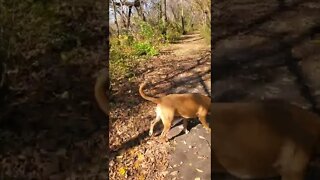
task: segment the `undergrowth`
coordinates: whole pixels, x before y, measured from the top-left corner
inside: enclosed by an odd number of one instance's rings
[[[181,35],[176,28],[168,27],[166,36],[161,33],[161,25],[155,26],[145,22],[138,22],[138,26],[130,32],[119,35],[119,37],[114,35],[110,37],[110,53],[109,62],[111,81],[117,80],[122,78],[126,78],[130,79],[136,76],[134,70],[140,62],[148,61],[151,57],[159,55],[159,51],[161,47],[166,46],[168,42],[178,39]]]
[[[211,29],[210,25],[202,25],[200,28],[200,35],[204,38],[206,43],[209,44],[211,43]]]

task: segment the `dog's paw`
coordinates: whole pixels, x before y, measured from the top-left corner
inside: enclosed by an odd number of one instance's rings
[[[169,141],[168,140],[166,137],[160,137],[160,141],[161,143],[165,143]]]
[[[152,136],[153,135],[153,131],[150,130],[149,132],[149,136]]]
[[[186,129],[184,130],[186,135],[187,134],[190,132],[190,131]]]

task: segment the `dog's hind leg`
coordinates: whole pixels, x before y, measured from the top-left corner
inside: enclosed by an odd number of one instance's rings
[[[165,112],[167,113],[165,114],[161,114],[161,118],[164,126],[163,130],[161,134],[161,138],[163,141],[167,141],[167,136],[169,131],[171,127],[171,124],[174,118],[174,111],[169,110]]]
[[[165,121],[164,126],[164,128],[161,134],[161,138],[163,141],[167,141],[167,136],[171,126],[171,123],[167,121]]]
[[[201,122],[205,129],[209,131],[210,133],[211,131],[211,130],[206,120],[206,117],[208,113],[208,110],[204,108],[200,108],[197,114],[200,122]]]
[[[152,136],[154,127],[156,123],[160,121],[161,120],[161,116],[162,112],[160,107],[158,105],[155,110],[156,114],[156,118],[152,121],[151,121],[150,125],[149,136]]]
[[[208,110],[205,108],[200,108],[197,115],[198,115],[199,120],[204,127],[204,128],[210,132],[211,130],[208,123],[207,124],[206,117],[208,113]]]
[[[211,130],[206,120],[206,116],[199,116],[199,121],[201,122],[205,129],[209,131],[210,133],[211,131]]]
[[[296,143],[289,141],[288,141],[283,145],[281,153],[277,162],[276,163],[277,168],[278,168],[281,175],[281,180],[304,180],[305,172],[309,162],[310,158],[309,154],[310,154],[311,150],[304,149],[300,148],[297,147]]]
[[[305,173],[303,172],[295,172],[297,173],[287,174],[282,175],[281,180],[304,180],[304,177]]]
[[[153,135],[153,131],[155,124],[161,120],[159,113],[158,115],[157,113],[156,117],[150,124],[149,136],[152,136]]]
[[[302,173],[297,173],[289,175],[283,175],[281,178],[281,180],[304,180],[304,173],[300,172]]]

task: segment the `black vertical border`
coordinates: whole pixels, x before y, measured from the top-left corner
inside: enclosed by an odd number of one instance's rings
[[[106,26],[105,34],[106,46],[105,51],[106,49],[106,66],[108,74],[109,72],[109,53],[110,49],[109,38],[109,0],[106,0],[107,5],[105,6],[106,8],[106,16],[105,20],[107,21]],[[106,179],[109,179],[109,160],[110,156],[109,135],[109,113],[106,118],[107,121],[106,122],[106,142],[107,142],[106,147],[106,175],[107,175]],[[107,83],[108,81],[107,90],[107,96],[111,95],[110,94],[109,90],[110,80],[109,75],[107,75],[108,78]]]
[[[214,85],[213,80],[214,80],[212,71],[214,70],[213,64],[214,58],[215,43],[214,42],[214,21],[213,14],[214,0],[211,0],[211,5],[210,9],[211,13],[210,12],[211,20],[211,55],[211,70],[210,74],[211,80],[211,103],[213,103],[214,91]],[[214,130],[213,121],[211,120],[211,139],[211,179],[213,179],[213,159],[213,142],[212,144],[213,138],[213,134]],[[211,119],[213,119],[213,114],[211,114]]]

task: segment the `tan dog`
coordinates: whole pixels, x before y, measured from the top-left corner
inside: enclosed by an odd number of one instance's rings
[[[214,130],[213,131],[213,153],[214,160],[212,168],[214,172],[227,172],[237,177],[245,179],[256,178],[265,178],[277,176],[281,176],[281,180],[303,180],[308,163],[318,145],[320,136],[320,119],[317,115],[313,113],[290,104],[278,101],[269,101],[271,102],[247,103],[213,103],[211,109]]]
[[[210,129],[206,120],[206,116],[210,110],[211,100],[209,97],[199,94],[193,93],[195,94],[172,94],[158,98],[151,97],[146,95],[143,91],[143,89],[146,83],[142,83],[139,88],[139,92],[142,97],[147,100],[157,104],[156,111],[156,118],[151,122],[149,134],[150,136],[153,134],[153,130],[154,126],[158,121],[162,120],[164,127],[160,137],[164,140],[167,140],[167,135],[170,128],[173,120],[175,116],[180,116],[184,118],[193,118],[198,117],[200,121],[205,128],[210,131]],[[183,125],[185,133],[188,133],[187,128],[187,119],[183,119]]]
[[[95,98],[101,110],[107,115],[108,115],[109,109],[107,94],[106,93],[108,85],[108,70],[106,69],[102,69],[99,73],[97,78],[95,84],[94,90]]]

